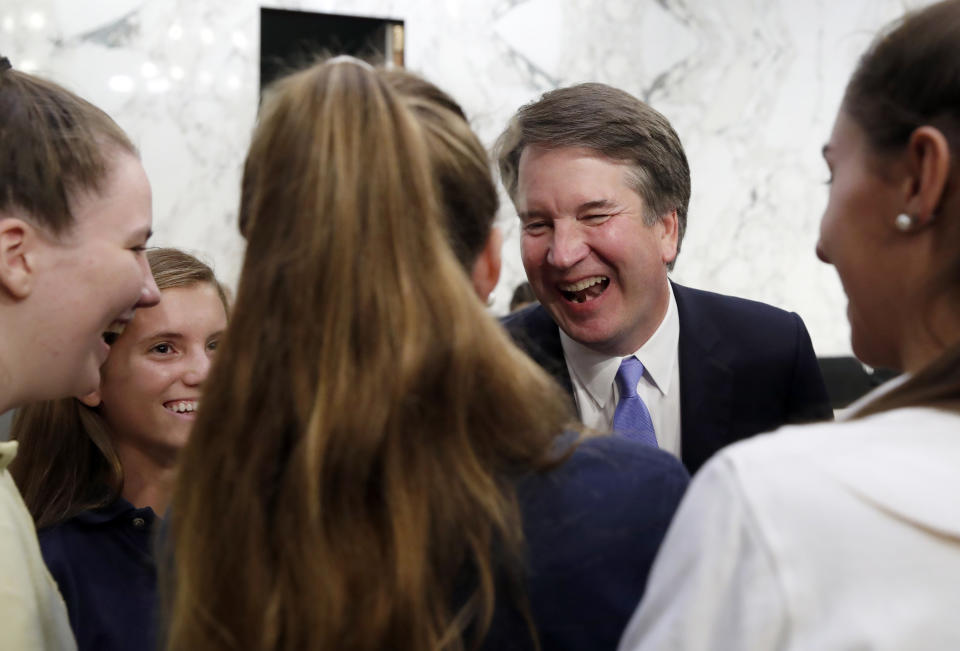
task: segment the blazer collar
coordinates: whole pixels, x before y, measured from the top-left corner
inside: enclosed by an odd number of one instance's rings
[[[518,344],[545,370],[564,388],[573,404],[573,386],[564,356],[559,327],[542,305],[537,303],[507,317],[504,322]]]
[[[692,473],[716,451],[730,440],[733,415],[733,392],[732,371],[724,357],[725,353],[722,340],[713,324],[711,315],[702,311],[693,290],[672,283],[680,321],[680,332],[678,356],[680,369],[682,452],[683,462]]]

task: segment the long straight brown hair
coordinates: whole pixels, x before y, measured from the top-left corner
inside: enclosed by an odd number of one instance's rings
[[[480,639],[489,627],[498,580],[505,564],[518,571],[523,538],[513,481],[518,476],[556,463],[556,437],[573,419],[562,390],[517,348],[482,307],[445,237],[442,193],[434,176],[426,132],[414,111],[378,72],[348,61],[317,65],[279,81],[265,101],[245,166],[241,220],[248,245],[231,325],[221,345],[182,465],[172,505],[171,605],[167,649],[182,651],[200,649],[299,650],[462,649],[468,627]],[[463,576],[473,577],[467,603],[454,603]]]
[[[958,314],[960,310],[960,175],[956,161],[960,154],[960,0],[947,0],[907,14],[884,31],[863,55],[847,87],[842,108],[861,128],[878,159],[903,151],[914,131],[925,124],[936,127],[947,139],[952,159],[950,177],[931,227],[939,231],[937,257],[943,262],[943,271],[931,286],[917,288],[917,292],[924,292],[930,307],[943,300]],[[953,333],[953,340],[943,342],[945,350],[942,355],[897,388],[865,406],[856,415],[860,417],[896,408],[914,405],[940,405],[960,410],[960,333]]]
[[[17,410],[11,429],[11,439],[19,441],[18,453],[9,469],[38,528],[42,529],[67,520],[84,511],[108,505],[119,497],[123,488],[123,469],[111,439],[111,429],[97,408],[88,407],[75,397],[32,403]],[[227,298],[212,269],[194,256],[174,248],[155,248],[147,251],[148,261],[157,286],[161,290],[207,283],[215,287],[226,310]]]

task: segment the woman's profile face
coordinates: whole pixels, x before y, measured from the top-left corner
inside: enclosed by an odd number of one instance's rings
[[[829,141],[823,151],[830,173],[828,202],[822,218],[817,253],[820,258],[836,268],[848,300],[847,314],[851,330],[851,340],[854,353],[861,361],[876,366],[899,368],[904,325],[901,321],[903,303],[910,297],[910,289],[904,281],[903,264],[907,237],[893,226],[903,199],[899,185],[895,181],[895,162],[881,161],[870,148],[863,129],[841,109]]]
[[[102,414],[110,426],[118,452],[124,447],[135,448],[144,454],[167,456],[175,454],[187,441],[205,380],[221,335],[227,324],[226,312],[216,288],[207,282],[188,286],[162,290],[160,303],[153,307],[137,310],[132,322],[115,342],[103,367],[100,393]]]
[[[43,308],[34,335],[43,345],[38,348],[48,354],[34,362],[36,370],[48,379],[49,397],[86,394],[97,387],[100,379],[99,370],[109,352],[102,334],[111,327],[121,327],[132,319],[136,308],[154,305],[159,299],[159,293],[148,266],[144,248],[151,231],[152,215],[150,186],[140,161],[129,153],[116,153],[111,161],[111,166],[100,193],[85,191],[72,194],[70,204],[75,224],[60,237],[42,237],[37,256],[37,280],[31,300]]]

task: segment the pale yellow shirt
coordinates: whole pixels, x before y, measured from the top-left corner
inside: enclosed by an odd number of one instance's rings
[[[663,319],[654,334],[633,354],[644,366],[645,370],[636,390],[649,410],[660,448],[679,458],[682,448],[681,435],[680,384],[678,355],[679,333],[679,317],[673,290],[670,286],[668,307]],[[611,431],[619,393],[615,378],[623,357],[612,357],[596,352],[573,340],[561,330],[560,337],[580,419],[586,426],[602,432]]]
[[[64,602],[42,559],[33,521],[9,473],[6,468],[16,455],[17,442],[0,442],[0,651],[75,650],[76,646]]]

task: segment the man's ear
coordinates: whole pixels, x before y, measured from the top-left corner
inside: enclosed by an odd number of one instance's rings
[[[676,208],[661,217],[659,221],[655,226],[658,230],[660,238],[660,244],[662,260],[663,264],[668,264],[674,261],[677,255],[679,232],[679,220]]]
[[[931,126],[921,126],[912,133],[907,146],[907,160],[909,173],[906,191],[906,203],[904,212],[918,220],[920,224],[924,224],[934,217],[942,201],[950,171],[951,164],[950,148],[945,137],[941,131]]]
[[[471,272],[471,278],[475,291],[482,301],[486,302],[490,294],[495,287],[499,279],[501,268],[501,251],[503,239],[502,234],[498,228],[493,227],[484,248],[474,262]]]
[[[28,255],[38,236],[35,228],[26,221],[0,212],[0,288],[13,298],[19,300],[26,298],[32,290],[34,279],[30,259]]]
[[[101,397],[99,389],[97,389],[83,396],[76,398],[84,404],[89,407],[94,408],[98,407],[101,403]]]

